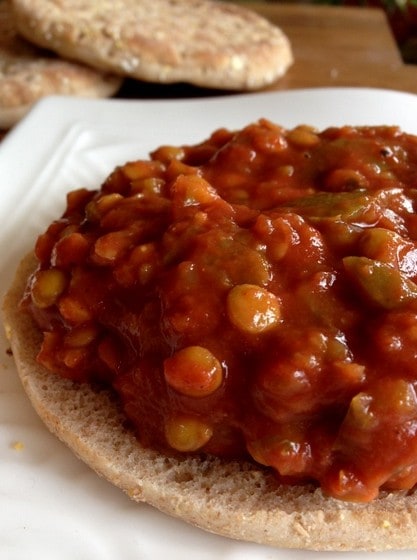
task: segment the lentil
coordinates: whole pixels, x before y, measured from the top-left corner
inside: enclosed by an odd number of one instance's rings
[[[166,359],[164,363],[164,373],[167,383],[172,387],[181,393],[193,397],[204,397],[214,392],[220,385],[222,381],[222,367],[220,363],[210,351],[204,348],[197,346],[189,346],[178,351],[171,357]]]
[[[227,310],[229,319],[237,328],[246,333],[256,334],[266,331],[275,327],[280,319],[280,307],[275,295],[260,287],[255,285],[245,284],[240,284],[232,288],[227,297]]]
[[[185,452],[197,451],[209,441],[212,435],[212,431],[209,425],[194,417],[179,416],[169,419],[166,425],[165,430],[166,437],[169,444],[172,448],[178,451]]]

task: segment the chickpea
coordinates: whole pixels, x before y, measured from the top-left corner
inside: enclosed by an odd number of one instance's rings
[[[36,273],[33,280],[31,288],[31,294],[32,302],[39,308],[46,308],[56,303],[58,299],[64,291],[67,285],[67,278],[63,271],[53,268],[54,269],[42,270]]]
[[[209,395],[219,388],[223,380],[222,366],[216,357],[208,349],[198,346],[190,346],[180,350],[164,362],[164,373],[167,384],[180,393],[192,397],[204,397]]]
[[[211,438],[213,434],[212,427],[197,417],[181,415],[182,416],[176,416],[168,420],[165,427],[165,435],[167,442],[172,448],[182,452],[189,452],[196,451],[205,445]]]
[[[240,284],[232,288],[229,293],[227,299],[227,311],[229,319],[233,325],[245,333],[256,334],[267,331],[275,327],[280,320],[281,316],[280,304],[276,296],[267,290],[256,285],[248,284]]]

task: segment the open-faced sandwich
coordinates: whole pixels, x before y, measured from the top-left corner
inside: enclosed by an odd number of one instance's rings
[[[82,189],[68,193],[66,210],[37,239],[33,254],[24,258],[4,303],[5,326],[24,387],[45,424],[83,460],[135,500],[145,502],[207,530],[234,538],[278,546],[328,550],[371,550],[417,548],[417,300],[417,138],[394,127],[335,127],[320,131],[304,125],[288,130],[265,119],[237,131],[221,129],[196,146],[160,146],[147,158],[118,166],[97,191]]]

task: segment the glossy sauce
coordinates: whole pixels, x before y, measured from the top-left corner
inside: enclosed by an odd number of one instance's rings
[[[164,450],[249,458],[272,468],[286,484],[315,480],[327,494],[346,500],[369,501],[377,496],[380,488],[411,489],[417,481],[417,221],[415,211],[417,196],[417,138],[392,127],[332,128],[319,132],[303,125],[288,131],[264,119],[239,131],[218,130],[207,140],[196,146],[161,146],[146,160],[130,162],[116,169],[98,191],[79,190],[68,194],[67,211],[40,236],[35,247],[40,266],[30,281],[24,304],[45,334],[38,360],[50,370],[74,380],[104,383],[113,387],[141,442]]]

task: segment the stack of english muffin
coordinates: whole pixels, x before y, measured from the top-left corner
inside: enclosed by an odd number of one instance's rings
[[[206,88],[245,91],[260,89],[275,81],[285,73],[293,60],[290,42],[281,29],[243,6],[210,0],[103,0],[99,3],[93,0],[0,0],[0,128],[6,129],[15,124],[37,100],[47,95],[75,95],[87,97],[110,97],[118,91],[125,78],[161,84],[183,82]]]

